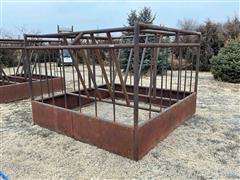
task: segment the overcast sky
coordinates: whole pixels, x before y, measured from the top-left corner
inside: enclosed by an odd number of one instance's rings
[[[155,24],[160,24],[171,27],[176,27],[178,19],[189,18],[194,19],[200,23],[209,18],[217,22],[222,22],[226,21],[228,17],[232,17],[235,15],[240,16],[240,0],[225,0],[207,2],[207,0],[202,1],[198,0],[192,1],[185,0],[184,2],[175,0],[171,2],[166,1],[156,2],[157,0],[149,2],[130,2],[126,0],[118,0],[117,2],[101,1],[81,2],[77,0],[69,2],[64,1],[62,2],[55,0],[39,0],[32,2],[25,0],[0,0],[1,28],[17,36],[18,32],[17,27],[25,26],[28,30],[39,31],[42,33],[51,33],[56,32],[56,28],[58,24],[65,27],[73,25],[75,30],[92,29],[107,27],[117,27],[126,24],[127,14],[133,9],[140,9],[145,6],[150,7],[156,15]]]

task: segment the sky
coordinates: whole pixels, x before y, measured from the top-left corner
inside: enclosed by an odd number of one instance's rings
[[[86,0],[17,0],[0,0],[0,28],[2,33],[8,33],[14,36],[20,34],[19,29],[23,27],[29,31],[45,33],[55,33],[57,30],[57,26],[66,27],[74,26],[74,30],[82,30],[115,27],[126,25],[127,14],[132,10],[138,10],[146,6],[151,8],[156,15],[156,19],[153,23],[164,25],[170,27],[176,27],[179,19],[193,19],[200,23],[204,22],[208,18],[216,22],[224,22],[230,17],[236,16],[240,17],[240,0],[168,0],[151,0],[147,1],[141,0],[130,0],[132,1],[124,0],[90,0],[90,2]]]

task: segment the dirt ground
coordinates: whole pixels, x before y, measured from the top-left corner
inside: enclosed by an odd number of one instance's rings
[[[153,149],[141,160],[137,162],[122,157],[90,145],[82,143],[73,139],[56,133],[32,124],[30,100],[24,100],[6,104],[0,104],[0,138],[1,142],[0,147],[0,171],[2,171],[12,179],[116,179],[218,179],[240,179],[240,139],[239,135],[240,131],[240,84],[232,84],[215,81],[210,73],[200,73],[197,109],[196,114],[190,119],[184,123]]]

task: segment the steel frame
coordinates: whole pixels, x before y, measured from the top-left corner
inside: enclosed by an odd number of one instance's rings
[[[62,89],[61,83],[61,78],[56,76],[58,75],[54,71],[54,76],[49,76],[41,74],[37,72],[36,67],[36,63],[37,55],[34,56],[32,52],[30,55],[31,60],[30,65],[32,68],[31,76],[32,80],[32,87],[33,91],[30,91],[29,84],[29,76],[27,72],[27,65],[25,59],[24,61],[25,56],[24,51],[24,39],[0,39],[0,50],[3,49],[9,50],[13,53],[17,53],[21,54],[19,59],[17,60],[18,62],[17,67],[13,66],[14,67],[9,67],[4,70],[3,65],[0,58],[0,103],[6,103],[14,101],[19,100],[25,99],[31,97],[30,93],[33,92],[35,96],[40,95],[44,93],[48,93],[49,89],[48,81],[52,81],[51,83],[54,87],[54,91],[58,91]],[[36,40],[29,40],[32,44],[36,45],[44,43],[59,43],[59,41],[47,40],[40,40],[34,39]],[[42,84],[40,87],[40,83]]]
[[[139,160],[152,148],[182,122],[190,117],[195,113],[198,77],[200,42],[201,34],[196,32],[181,30],[146,24],[142,24],[136,23],[135,26],[64,33],[39,35],[29,34],[24,34],[24,43],[25,59],[28,69],[30,90],[33,90],[33,81],[31,71],[31,66],[29,65],[30,53],[33,51],[37,53],[42,51],[50,53],[55,50],[60,51],[62,56],[64,48],[68,50],[73,61],[71,72],[71,81],[67,74],[69,69],[63,65],[59,67],[60,76],[63,80],[62,84],[63,90],[62,94],[55,95],[53,88],[48,97],[44,97],[43,92],[40,98],[31,93],[33,118],[34,123],[84,142],[95,145],[99,147],[134,160]],[[131,126],[122,124],[118,121],[116,109],[116,105],[126,106],[133,109],[133,118]],[[112,108],[113,117],[112,121],[108,121],[98,116],[98,104],[99,100],[100,101],[112,104]],[[144,75],[142,72],[143,61],[147,50],[151,52],[149,86],[144,87]],[[128,65],[124,77],[119,62],[123,50],[128,48],[129,52]],[[164,60],[171,64],[171,68],[163,67],[158,68],[158,61],[162,52],[166,50],[170,50],[170,56]],[[183,50],[187,48],[192,52],[190,59],[189,68],[183,66],[183,61],[184,57]],[[149,112],[149,117],[147,121],[139,125],[139,112],[140,108]],[[95,111],[95,116],[89,116],[82,111],[82,108],[94,103]],[[53,41],[60,41],[54,45],[49,42],[36,46],[31,43],[31,39]],[[174,50],[178,52],[178,68],[175,72],[173,68]],[[181,42],[181,37],[186,36],[195,36],[195,42]],[[108,54],[105,58],[109,60],[109,64],[106,65],[103,59],[103,54]],[[139,105],[140,101],[146,103],[148,108]],[[158,117],[152,117],[152,112],[158,112]],[[159,70],[166,73],[161,73],[160,78],[156,75]],[[125,103],[120,103],[115,100],[121,98]],[[45,70],[52,72],[51,66]],[[162,41],[168,37],[169,42]],[[128,36],[118,34],[128,33]],[[73,109],[79,107],[79,112]]]

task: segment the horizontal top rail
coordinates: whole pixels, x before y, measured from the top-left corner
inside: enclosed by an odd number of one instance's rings
[[[134,46],[134,44],[100,44],[96,45],[69,45],[51,46],[27,46],[26,49],[38,50],[47,49],[51,50],[56,49],[114,49],[129,48],[133,48]],[[198,43],[139,43],[139,47],[141,48],[162,47],[197,47],[201,45]]]
[[[126,27],[108,28],[99,29],[87,30],[83,31],[69,32],[60,33],[46,34],[40,34],[42,35],[36,34],[26,34],[26,37],[45,38],[60,38],[64,37],[69,38],[75,38],[78,34],[82,33],[83,35],[86,34],[92,34],[97,33],[97,34],[101,33],[126,32],[130,32],[134,33],[134,26],[130,26]],[[181,35],[201,35],[201,33],[199,32],[192,31],[182,30],[160,26],[148,24],[139,24],[140,29],[140,33],[160,34],[165,35],[171,36],[175,36],[176,34]],[[116,38],[120,38],[120,35],[119,37]],[[106,37],[101,37],[104,38]]]
[[[182,30],[173,28],[163,27],[165,26],[160,26],[149,24],[139,24],[140,28],[141,29],[145,29],[158,30],[172,32],[185,34],[188,35],[186,34],[191,35],[201,35],[201,33],[199,32],[194,31]]]

